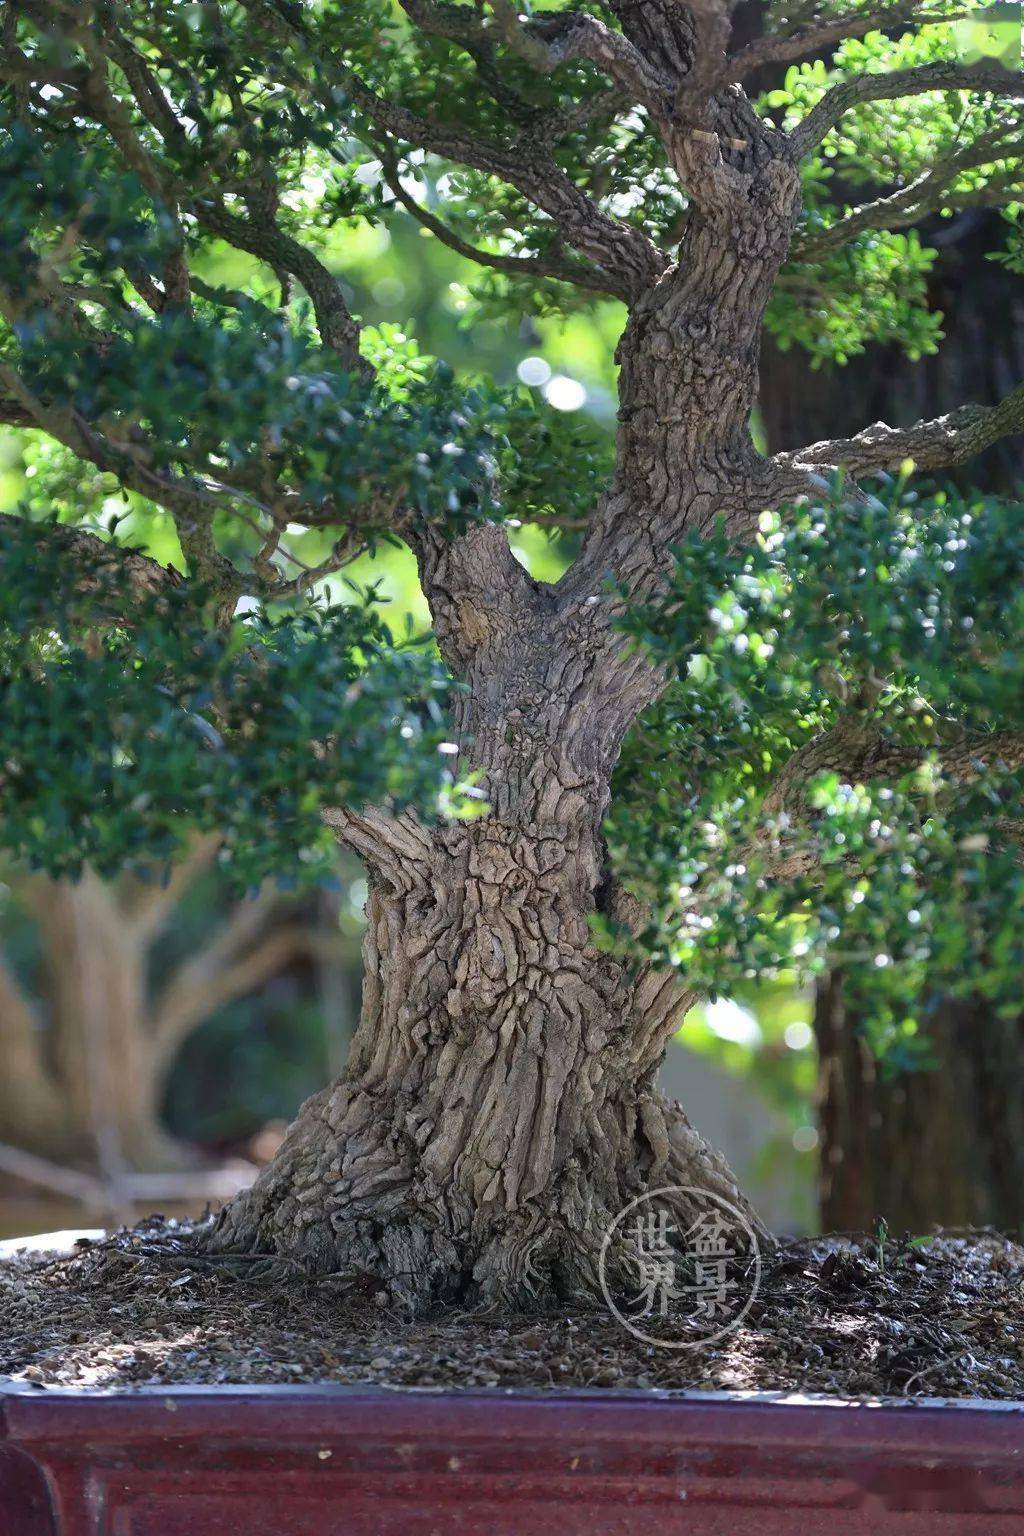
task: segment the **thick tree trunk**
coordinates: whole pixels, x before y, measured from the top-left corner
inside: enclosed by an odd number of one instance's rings
[[[502,529],[482,528],[449,542],[423,527],[412,534],[441,652],[464,687],[452,700],[461,762],[478,773],[490,807],[482,821],[428,833],[407,818],[339,813],[338,827],[372,872],[364,1005],[349,1069],[340,1081],[304,1106],[280,1153],[251,1189],[223,1211],[209,1240],[220,1249],[284,1251],[320,1270],[367,1270],[409,1301],[480,1296],[511,1304],[598,1292],[598,1255],[610,1222],[635,1195],[666,1185],[698,1186],[745,1205],[726,1166],[653,1086],[664,1051],[691,1000],[675,980],[600,954],[590,941],[589,916],[619,904],[605,870],[600,830],[611,773],[625,732],[665,682],[616,632],[606,578],[610,569],[635,597],[654,591],[670,566],[672,543],[723,515],[739,535],[751,529],[771,494],[747,429],[757,386],[757,342],[761,317],[798,213],[799,181],[794,165],[759,145],[743,172],[725,163],[717,136],[685,130],[671,146],[687,185],[699,189],[675,267],[636,300],[620,345],[620,425],[615,480],[596,510],[581,557],[557,587],[540,587],[516,563]],[[738,145],[745,122],[728,125]]]
[[[0,1140],[58,1162],[101,1167],[114,1179],[122,1172],[174,1171],[197,1167],[202,1156],[163,1129],[160,1112],[167,1073],[182,1042],[218,1005],[251,991],[308,947],[311,935],[303,923],[271,924],[282,913],[279,899],[270,891],[232,907],[204,946],[167,974],[153,997],[149,976],[152,947],[190,883],[215,857],[216,840],[198,839],[163,887],[126,880],[109,885],[87,870],[77,883],[52,882],[40,876],[17,876],[17,895],[38,921],[42,950],[39,1015],[10,972],[0,966]]]
[[[163,1084],[145,1027],[147,1012],[146,946],[127,931],[123,913],[96,877],[86,872],[78,884],[54,884],[50,889],[47,915],[56,1076],[62,1086],[62,1114],[57,1147],[51,1138],[49,1155],[72,1161],[106,1160],[141,1172],[194,1165],[196,1156],[162,1129],[159,1118],[159,1095]]]
[[[937,1226],[991,1225],[1007,1232],[1024,1230],[1024,1029],[1021,1019],[998,1019],[984,1002],[946,1001],[928,1019],[927,1028],[940,1064],[934,1069],[885,1077],[845,1005],[841,977],[834,976],[819,989],[814,1019],[819,1051],[820,1199],[822,1222],[827,1231],[867,1230],[883,1217],[894,1232],[926,1233]]]
[[[0,964],[0,1048],[2,1052],[2,1069],[0,1073],[0,1139],[29,1150],[45,1150],[47,1137],[52,1138],[60,1119],[61,1099],[55,1082],[46,1067],[41,1048],[42,1034],[32,1009],[8,970]]]
[[[162,1129],[158,1112],[163,1072],[146,1029],[148,1011],[145,940],[135,932],[109,889],[87,871],[76,885],[34,879],[26,889],[45,934],[44,954],[49,1022],[45,1030],[35,1027],[27,1002],[12,985],[0,997],[0,1034],[10,1055],[9,1070],[0,1095],[0,1139],[63,1164],[108,1165],[111,1170],[157,1171],[195,1165],[196,1155]]]
[[[650,1183],[706,1186],[741,1202],[727,1166],[653,1087],[657,1065],[688,1003],[674,979],[628,969],[591,946],[586,916],[600,897],[600,847],[592,820],[573,834],[558,820],[520,831],[489,821],[427,835],[408,825],[394,879],[375,878],[368,906],[363,1010],[348,1070],[338,1083],[306,1103],[276,1161],[221,1216],[218,1245],[287,1251],[319,1270],[368,1271],[387,1278],[397,1296],[416,1301],[481,1295],[516,1301],[596,1290],[600,1240],[620,1208]],[[552,779],[552,810],[564,794]]]

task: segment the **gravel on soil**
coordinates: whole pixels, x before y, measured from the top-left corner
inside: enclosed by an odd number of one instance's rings
[[[757,1300],[736,1330],[701,1348],[670,1350],[636,1340],[603,1307],[571,1304],[558,1312],[516,1313],[450,1307],[410,1319],[391,1309],[370,1278],[310,1277],[296,1264],[272,1258],[213,1260],[196,1252],[189,1226],[154,1218],[99,1241],[82,1240],[71,1254],[51,1256],[32,1251],[0,1260],[0,1374],[28,1383],[96,1388],[135,1385],[368,1383],[424,1387],[653,1388],[818,1393],[849,1399],[888,1397],[1024,1399],[1024,1247],[990,1231],[900,1240],[822,1238],[787,1241],[766,1257]]]

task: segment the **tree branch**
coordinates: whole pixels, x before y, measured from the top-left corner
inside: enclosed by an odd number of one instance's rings
[[[64,7],[43,8],[42,14],[83,52],[88,62],[74,82],[85,113],[105,127],[127,166],[135,172],[148,191],[177,218],[178,206],[188,208],[206,229],[294,277],[309,294],[323,344],[340,355],[346,365],[363,373],[369,371],[358,350],[360,330],[345,301],[340,284],[314,253],[280,230],[268,202],[245,218],[226,209],[218,196],[195,192],[152,153],[140,136],[123,102],[112,91],[107,76],[108,54],[122,71],[143,118],[169,143],[181,150],[188,136],[139,54],[117,33],[99,36],[91,28],[76,24]],[[184,239],[164,283],[164,301],[188,299],[189,277],[184,261]]]
[[[164,999],[154,1025],[153,1036],[158,1057],[166,1062],[178,1044],[205,1018],[224,1004],[251,992],[282,970],[286,964],[313,947],[313,937],[299,926],[288,926],[271,932],[259,945],[232,964],[196,980],[194,985],[177,989]]]
[[[313,942],[313,934],[296,925],[283,926],[263,935],[262,931],[279,904],[276,892],[271,891],[239,904],[206,949],[178,969],[168,980],[153,1009],[149,1033],[159,1058],[166,1061],[180,1042],[212,1009],[255,988]]]
[[[460,132],[449,125],[419,115],[377,93],[340,60],[327,64],[316,54],[299,13],[287,16],[266,0],[245,0],[246,8],[258,13],[283,40],[305,46],[313,77],[334,95],[340,84],[356,107],[380,130],[397,139],[426,149],[446,159],[492,175],[516,188],[557,225],[565,241],[609,274],[609,291],[629,302],[657,280],[670,261],[642,232],[604,213],[560,167],[548,147],[553,123],[542,118],[535,134],[524,132],[509,146]],[[474,28],[472,40],[451,7],[435,4],[430,0],[414,0],[407,12],[418,22],[436,20],[446,36],[458,30],[458,41],[480,41]]]
[[[335,832],[339,841],[358,855],[372,872],[384,876],[397,891],[408,891],[418,883],[429,881],[432,844],[430,831],[410,811],[395,816],[379,808],[367,808],[357,813],[345,807],[323,809],[322,818]]]
[[[142,461],[146,450],[134,444],[131,452],[110,442],[71,408],[51,405],[39,399],[11,366],[0,363],[0,386],[22,403],[34,423],[71,450],[78,457],[115,476],[124,485],[171,512],[193,574],[217,589],[226,600],[244,589],[243,575],[213,547],[211,524],[214,512],[221,509],[221,498],[204,483],[155,472]]]
[[[861,38],[871,32],[888,30],[906,23],[919,27],[934,22],[953,22],[971,16],[969,11],[948,14],[926,13],[912,2],[815,22],[783,35],[767,35],[756,39],[731,56],[726,74],[727,80],[740,81],[764,67],[791,62],[830,50],[843,41]]]
[[[91,1211],[116,1216],[125,1200],[149,1208],[156,1202],[182,1201],[200,1207],[205,1203],[225,1201],[248,1186],[256,1171],[252,1165],[239,1160],[233,1160],[220,1166],[188,1172],[146,1173],[125,1173],[117,1181],[116,1186],[81,1170],[68,1167],[10,1145],[0,1143],[0,1171],[25,1183],[71,1200]]]
[[[524,26],[519,21],[513,0],[496,0],[495,9],[505,41],[534,68],[547,73],[566,62],[581,60],[593,63],[632,101],[646,106],[659,118],[665,118],[675,83],[663,74],[629,39],[589,14],[574,13],[538,24]]]
[[[604,213],[560,167],[546,144],[524,133],[509,147],[487,140],[466,136],[444,124],[434,122],[377,95],[349,71],[344,80],[353,100],[378,128],[397,139],[423,147],[444,158],[490,174],[512,185],[552,219],[567,243],[585,255],[608,275],[608,289],[628,302],[656,282],[670,261],[642,232]]]
[[[73,560],[82,560],[85,566],[93,569],[103,563],[120,571],[138,594],[157,593],[180,584],[184,579],[178,570],[163,566],[155,559],[79,528],[52,523],[30,523],[37,536],[51,541]],[[17,513],[0,513],[6,524],[0,524],[0,528],[26,522]],[[90,576],[83,575],[81,590],[89,591],[93,583]]]
[[[765,800],[766,813],[803,813],[808,783],[823,773],[837,773],[846,781],[854,783],[900,779],[933,759],[945,777],[960,785],[976,780],[989,765],[997,762],[1012,771],[1024,766],[1024,733],[1008,731],[968,734],[958,740],[925,747],[888,740],[874,724],[849,717],[795,751],[783,766]]]
[[[550,278],[614,296],[614,286],[605,273],[593,266],[578,264],[571,265],[540,257],[506,255],[485,251],[466,242],[412,196],[402,184],[395,160],[385,161],[385,181],[397,200],[423,228],[427,229],[447,247],[463,257],[511,276],[536,276]]]
[[[22,399],[12,392],[8,390],[0,393],[0,421],[5,425],[21,428],[34,428],[39,426],[37,421]]]
[[[848,110],[865,103],[902,98],[934,91],[961,90],[1014,98],[1024,97],[1024,75],[991,63],[964,64],[953,61],[940,61],[890,73],[862,74],[834,85],[789,134],[790,150],[796,158],[802,158],[817,147]]]
[[[712,96],[720,89],[727,76],[726,50],[731,30],[732,5],[723,0],[689,0],[688,7],[693,26],[693,56],[690,68],[677,90],[674,105],[674,116],[691,126],[710,127],[709,109]]]
[[[514,629],[538,609],[537,588],[512,552],[505,527],[494,525],[477,526],[456,541],[445,537],[438,528],[428,525],[410,531],[408,539],[417,558],[420,582],[429,603],[439,650],[457,677],[465,677],[474,660],[490,647],[501,649]]]
[[[480,20],[476,12],[462,5],[447,3],[437,3],[433,0],[400,0],[403,9],[411,21],[421,30],[459,44],[475,48],[490,47],[492,36]]]
[[[108,1213],[112,1210],[113,1198],[111,1190],[102,1180],[80,1170],[63,1166],[11,1145],[0,1143],[0,1171],[6,1176],[70,1200],[90,1210]]]
[[[30,1083],[48,1092],[52,1087],[40,1047],[41,1033],[28,999],[6,964],[0,958],[0,1042],[2,1046],[3,1076],[6,1086]],[[4,1095],[0,1089],[0,1101]],[[53,1105],[57,1102],[54,1094]]]
[[[791,261],[818,261],[870,229],[897,230],[910,227],[942,208],[956,211],[975,206],[1005,206],[1024,194],[1021,171],[1015,171],[1010,177],[992,181],[983,187],[957,193],[950,190],[950,185],[962,172],[1018,155],[1024,150],[1024,141],[996,145],[975,143],[942,159],[906,186],[896,192],[855,208],[827,228],[807,234],[795,242],[791,250]]]
[[[844,466],[854,478],[896,468],[911,459],[918,470],[928,471],[958,464],[980,452],[1004,436],[1024,431],[1024,384],[1020,385],[995,406],[965,405],[941,417],[897,429],[877,422],[852,438],[821,441],[791,453],[776,455],[771,462],[780,471],[823,471]]]
[[[137,943],[149,945],[166,923],[190,884],[214,862],[221,840],[216,834],[199,834],[191,839],[183,857],[175,861],[169,870],[167,880],[162,884],[155,881],[145,882],[133,875],[122,876],[119,901],[125,924],[130,928]]]
[[[537,72],[547,74],[567,62],[582,60],[595,64],[631,102],[644,104],[663,117],[674,86],[630,40],[591,14],[579,12],[539,17],[523,22],[514,0],[492,0],[495,28],[485,27],[469,9],[422,0],[400,0],[409,18],[423,30],[460,44],[472,52],[491,51],[496,33],[510,50]]]
[[[235,247],[253,254],[277,271],[287,272],[301,284],[311,301],[320,337],[325,346],[338,354],[346,366],[366,376],[371,372],[369,365],[359,354],[360,327],[350,313],[337,280],[313,252],[283,232],[268,213],[259,218],[244,218],[228,210],[218,200],[202,197],[186,202],[200,224]]]

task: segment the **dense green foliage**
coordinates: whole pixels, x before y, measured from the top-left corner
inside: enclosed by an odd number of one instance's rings
[[[611,824],[618,863],[651,894],[657,917],[645,938],[653,948],[711,990],[735,991],[751,979],[784,969],[811,972],[840,962],[882,1032],[879,1043],[912,1039],[913,1001],[979,990],[1016,1009],[1024,950],[1024,751],[1018,734],[1024,726],[1024,529],[1019,505],[891,489],[879,499],[843,500],[839,486],[835,499],[781,518],[767,515],[757,543],[738,552],[721,533],[680,548],[671,587],[655,604],[627,612],[623,626],[676,677],[645,731],[633,733],[618,772],[629,796]]]
[[[442,792],[445,675],[422,646],[398,648],[371,603],[341,607],[314,606],[273,615],[256,608],[227,627],[206,624],[203,605],[186,582],[155,594],[132,591],[116,558],[72,562],[32,524],[14,522],[0,531],[0,554],[5,576],[0,592],[0,759],[3,763],[4,844],[12,853],[53,875],[76,874],[86,861],[107,876],[128,863],[159,866],[176,853],[191,830],[218,830],[225,839],[221,857],[238,884],[257,884],[269,871],[290,882],[333,869],[332,841],[319,816],[323,803],[423,800]]]

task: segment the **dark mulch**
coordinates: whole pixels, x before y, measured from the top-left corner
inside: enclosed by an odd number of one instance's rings
[[[63,1257],[24,1255],[0,1262],[0,1372],[22,1381],[97,1387],[158,1383],[380,1383],[415,1386],[645,1388],[689,1388],[825,1393],[847,1398],[894,1396],[1024,1398],[1024,1247],[991,1233],[884,1242],[819,1239],[786,1242],[766,1260],[759,1299],[739,1330],[700,1350],[669,1351],[639,1342],[599,1308],[529,1315],[450,1309],[410,1321],[389,1310],[364,1287],[336,1279],[312,1280],[288,1264],[204,1261],[188,1251],[188,1230],[155,1220]]]

